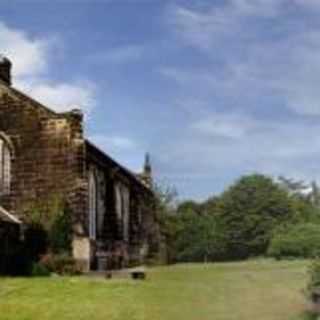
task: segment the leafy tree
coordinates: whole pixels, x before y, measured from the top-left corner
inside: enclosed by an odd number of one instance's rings
[[[229,258],[238,259],[264,254],[266,251],[271,237],[271,233],[274,227],[290,219],[294,214],[294,209],[287,192],[270,178],[259,174],[248,175],[243,177],[221,195],[219,202],[218,214],[225,227],[225,233]]]
[[[283,176],[279,176],[278,178],[279,184],[285,191],[294,196],[305,197],[308,186],[304,181],[300,180],[295,180],[291,178],[288,178]]]
[[[177,205],[176,198],[177,198],[177,194],[176,190],[172,187],[165,186],[158,184],[154,184],[153,189],[155,196],[153,206],[153,211],[155,212],[155,216],[159,229],[157,233],[159,233],[160,241],[161,242],[160,246],[161,248],[165,247],[165,253],[160,253],[161,256],[158,260],[169,262],[174,262],[176,254],[175,247],[175,242],[178,225],[177,218],[177,213],[176,209]]]
[[[295,212],[295,214],[291,222],[299,223],[304,222],[320,222],[320,192],[317,184],[314,180],[310,186],[305,182],[300,180],[298,181],[280,176],[278,179],[280,187],[287,192],[291,200],[291,202]]]
[[[317,185],[313,184],[312,196],[308,195],[305,183],[282,177],[277,182],[263,175],[254,174],[241,178],[221,195],[212,197],[201,203],[190,200],[185,201],[177,205],[176,198],[176,192],[171,188],[158,188],[156,210],[162,235],[165,240],[169,261],[209,261],[239,259],[266,254],[271,238],[275,236],[274,229],[281,225],[281,230],[288,230],[293,224],[308,225],[314,232],[320,224],[320,209],[316,204],[320,198]],[[305,246],[301,245],[297,250],[305,250]],[[299,232],[306,229],[301,228]]]
[[[289,225],[290,223],[294,223],[311,222],[319,224],[320,220],[320,208],[314,205],[312,201],[311,202],[309,198],[291,197],[291,203],[292,207],[294,210],[294,216],[288,221]]]
[[[214,215],[217,213],[219,206],[219,197],[217,196],[212,196],[203,203],[201,205],[201,209],[203,214]]]
[[[200,214],[202,213],[202,208],[201,204],[198,203],[192,200],[187,200],[185,201],[180,203],[177,208],[177,212],[180,213],[184,213],[188,212]]]
[[[183,261],[187,262],[189,261],[204,262],[222,260],[225,255],[225,243],[223,226],[214,216],[206,215],[199,215],[196,213],[190,211],[181,215],[179,219],[179,226],[176,238],[177,261]]]
[[[312,181],[311,186],[310,200],[311,202],[316,208],[320,208],[320,189],[316,181]]]

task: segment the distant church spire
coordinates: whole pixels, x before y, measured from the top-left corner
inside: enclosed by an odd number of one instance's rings
[[[150,155],[149,153],[146,153],[145,158],[144,166],[143,170],[142,177],[146,185],[151,188],[152,186],[152,168],[151,164]]]
[[[146,153],[145,156],[144,171],[145,174],[151,174],[152,172],[151,162],[150,158],[150,154],[148,153]]]

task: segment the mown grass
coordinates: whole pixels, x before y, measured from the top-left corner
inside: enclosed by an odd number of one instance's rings
[[[233,263],[209,264],[208,265],[194,264],[155,268],[148,272],[148,280],[143,282],[127,280],[100,280],[83,277],[73,278],[24,278],[8,279],[0,278],[0,320],[7,320],[103,320],[251,320],[292,320],[301,319],[301,315],[305,307],[304,297],[302,291],[305,285],[307,261],[278,262],[267,260]]]

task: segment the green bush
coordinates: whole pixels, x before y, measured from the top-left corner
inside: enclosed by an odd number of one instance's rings
[[[67,254],[54,254],[50,253],[43,256],[40,261],[40,264],[48,270],[53,273],[55,273],[61,275],[77,275],[81,273],[81,271],[78,266],[76,262],[72,257]]]
[[[308,271],[309,278],[307,287],[307,291],[310,293],[315,289],[316,289],[320,288],[320,259],[316,258],[318,259],[314,259],[311,264]]]
[[[206,215],[199,215],[195,213],[188,212],[181,215],[179,223],[179,229],[176,238],[176,260],[180,262],[189,262],[193,261],[198,262],[210,262],[225,259],[225,246],[224,229],[223,227],[214,216]]]
[[[41,277],[50,276],[50,272],[43,264],[39,263],[33,263],[31,272],[31,276],[37,277]]]
[[[300,224],[281,227],[275,230],[268,249],[268,255],[277,259],[294,257],[295,258],[312,258],[317,256],[320,252],[320,225],[311,223],[300,223]]]
[[[319,318],[319,304],[320,282],[320,259],[318,258],[314,260],[313,260],[309,268],[308,273],[309,276],[307,286],[305,291],[307,300],[310,302],[309,307],[306,313],[305,314],[305,319],[312,320],[320,319]]]
[[[72,232],[72,227],[70,210],[66,207],[63,212],[57,215],[49,231],[48,237],[50,250],[54,252],[54,253],[71,252]]]

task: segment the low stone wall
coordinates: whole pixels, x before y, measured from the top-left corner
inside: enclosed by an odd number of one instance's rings
[[[90,270],[91,259],[93,250],[92,249],[92,241],[87,237],[75,237],[73,240],[72,247],[73,253],[73,257],[76,261],[82,272],[89,272]]]

